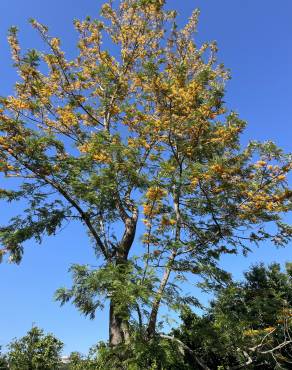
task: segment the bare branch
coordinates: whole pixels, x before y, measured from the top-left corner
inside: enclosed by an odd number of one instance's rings
[[[161,334],[159,336],[164,339],[167,339],[177,343],[185,350],[190,353],[200,367],[205,370],[210,370],[210,368],[200,359],[196,356],[194,351],[180,340],[172,336]]]
[[[248,360],[244,363],[227,369],[230,370],[235,370],[239,369],[246,368],[246,366],[250,365],[253,361],[249,354],[245,351],[243,350],[242,352],[245,357]],[[241,349],[237,349],[238,353],[240,350]]]

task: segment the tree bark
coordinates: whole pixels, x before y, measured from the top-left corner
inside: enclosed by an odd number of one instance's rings
[[[127,325],[123,319],[116,314],[115,313],[114,303],[111,300],[110,304],[109,323],[109,340],[110,346],[114,347],[118,345],[128,341],[129,337],[129,335]]]
[[[110,303],[109,324],[109,340],[110,346],[114,347],[123,343],[128,343],[130,339],[129,326],[129,322],[123,315],[123,317],[115,312],[115,305],[112,299]],[[125,229],[124,234],[117,250],[116,259],[116,265],[121,265],[126,263],[128,258],[128,254],[135,238],[137,218],[138,218],[138,213],[139,212],[135,211],[133,217],[127,217],[124,219],[125,225]],[[125,305],[127,304],[125,301]],[[127,310],[127,308],[124,309]]]

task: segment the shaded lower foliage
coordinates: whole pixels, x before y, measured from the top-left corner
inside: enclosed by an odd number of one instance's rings
[[[3,353],[2,355],[1,349],[1,345],[0,347],[0,370],[6,370],[8,369],[8,365],[7,358]]]
[[[292,287],[291,281],[292,275],[291,264],[287,264],[287,273],[281,272],[279,264],[274,264],[266,268],[262,265],[253,266],[245,275],[245,281],[240,283],[234,283],[218,292],[216,298],[203,316],[198,316],[187,307],[181,315],[183,323],[179,328],[173,331],[173,335],[178,338],[193,350],[205,363],[211,369],[247,368],[252,369],[290,369],[292,358]],[[184,357],[186,363],[193,364],[193,359],[187,352]]]
[[[0,355],[0,369],[29,370],[54,370],[187,370],[194,369],[215,370],[256,369],[269,370],[290,369],[292,360],[292,264],[287,264],[285,272],[281,271],[279,264],[273,264],[267,267],[260,263],[245,273],[243,282],[232,282],[227,286],[217,289],[210,305],[201,315],[193,312],[189,306],[184,306],[181,312],[181,325],[167,334],[158,332],[152,337],[147,336],[147,326],[130,325],[130,339],[125,343],[115,346],[102,342],[92,347],[86,356],[74,351],[64,362],[61,357],[62,343],[52,335],[45,335],[41,329],[34,327],[23,337],[9,344],[7,355]]]

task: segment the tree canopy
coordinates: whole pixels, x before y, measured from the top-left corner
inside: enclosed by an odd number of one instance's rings
[[[24,241],[31,239],[41,242],[44,235],[53,235],[66,221],[79,220],[87,230],[97,258],[97,268],[74,264],[71,269],[73,279],[72,288],[60,288],[55,296],[62,304],[70,300],[83,313],[94,319],[96,310],[104,308],[106,302],[110,302],[109,340],[112,346],[129,343],[137,331],[146,340],[151,341],[159,332],[159,307],[165,303],[172,309],[179,309],[186,304],[198,304],[198,298],[186,295],[180,289],[181,281],[199,275],[203,288],[217,288],[230,280],[229,274],[218,267],[221,254],[246,253],[263,241],[270,240],[277,246],[285,246],[291,238],[291,227],[282,221],[282,216],[291,209],[291,192],[287,184],[287,175],[291,168],[291,156],[286,154],[271,141],[263,143],[252,141],[244,148],[240,145],[240,136],[247,124],[233,111],[228,109],[224,101],[225,85],[230,73],[216,60],[217,46],[213,41],[198,45],[195,38],[199,13],[196,9],[183,29],[177,26],[175,12],[164,10],[164,0],[124,0],[117,3],[110,1],[103,5],[100,18],[73,22],[79,36],[77,57],[68,61],[58,38],[50,36],[48,28],[35,20],[30,20],[45,44],[45,51],[30,50],[21,52],[16,27],[11,28],[8,36],[15,67],[20,75],[13,95],[1,98],[0,117],[0,169],[6,177],[20,179],[19,189],[0,188],[0,197],[8,202],[24,200],[27,208],[0,228],[1,256],[17,263],[21,262]]]
[[[51,334],[44,334],[44,331],[34,326],[28,332],[25,336],[17,340],[12,341],[9,345],[8,359],[9,369],[16,370],[56,370],[60,368],[61,362],[60,354],[64,344]]]

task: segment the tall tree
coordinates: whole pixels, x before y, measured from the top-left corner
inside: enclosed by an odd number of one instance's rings
[[[291,192],[287,187],[286,176],[291,168],[291,157],[286,155],[271,142],[252,142],[244,149],[240,149],[239,138],[246,125],[235,112],[227,110],[223,101],[225,80],[229,77],[224,67],[216,62],[217,45],[209,42],[198,46],[195,40],[199,11],[195,11],[184,28],[178,29],[175,12],[164,10],[164,0],[123,0],[116,4],[110,1],[103,5],[100,20],[74,21],[79,37],[77,58],[67,61],[58,39],[49,35],[47,27],[31,19],[31,24],[39,33],[47,48],[46,52],[31,50],[21,53],[16,28],[10,28],[9,39],[13,58],[20,77],[13,96],[1,98],[0,125],[0,149],[1,169],[5,176],[21,179],[19,190],[0,189],[1,198],[11,201],[24,200],[27,208],[22,215],[14,217],[7,226],[0,228],[1,254],[10,256],[11,261],[18,263],[22,259],[24,241],[34,238],[40,243],[44,234],[53,235],[66,221],[79,220],[87,230],[96,253],[98,268],[76,265],[72,266],[73,284],[70,289],[60,289],[56,296],[63,304],[70,299],[84,313],[93,318],[97,309],[103,308],[105,301],[110,301],[109,339],[112,346],[127,342],[131,336],[130,319],[134,320],[144,338],[153,338],[156,332],[159,309],[165,302],[172,308],[178,308],[180,304],[196,302],[196,298],[182,295],[176,283],[192,273],[201,276],[208,285],[228,279],[228,274],[218,268],[217,261],[223,253],[247,252],[253,244],[269,239],[277,245],[285,245],[291,236],[291,228],[281,221],[281,215],[289,210]],[[276,226],[265,229],[267,223]]]
[[[12,341],[9,345],[8,361],[9,365],[9,369],[16,370],[51,370],[58,369],[61,364],[61,359],[60,354],[64,344],[51,334],[44,335],[44,331],[36,327],[32,327],[25,336],[17,340]]]

